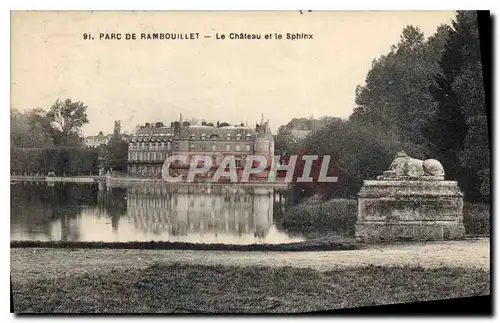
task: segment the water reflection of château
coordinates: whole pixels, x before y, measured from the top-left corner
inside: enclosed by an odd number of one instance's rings
[[[191,233],[232,234],[240,235],[253,233],[255,237],[262,238],[266,237],[273,222],[273,188],[265,187],[245,187],[229,185],[220,185],[216,186],[206,186],[158,187],[150,186],[130,187],[127,191],[127,213],[134,223],[135,227],[148,233],[157,234],[167,231],[171,236],[185,236]]]
[[[57,183],[50,188],[44,183],[24,183],[12,187],[11,206],[11,239],[16,240],[106,241],[139,241],[164,240],[203,243],[234,243],[238,244],[259,243],[278,243],[296,241],[285,233],[279,231],[273,221],[283,212],[285,192],[279,188],[260,185],[218,184],[206,184],[172,185],[167,183],[131,185],[126,188],[107,188],[97,185]]]

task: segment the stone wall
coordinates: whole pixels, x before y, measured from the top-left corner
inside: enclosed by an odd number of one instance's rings
[[[358,217],[356,225],[356,240],[363,242],[409,240],[423,241],[429,240],[461,239],[464,235],[463,216],[462,212],[463,204],[463,195],[455,181],[381,180],[364,180],[364,185],[358,195]]]

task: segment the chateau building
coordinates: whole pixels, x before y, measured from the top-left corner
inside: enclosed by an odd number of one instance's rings
[[[107,145],[112,136],[111,134],[105,135],[101,135],[99,134],[95,136],[88,136],[84,138],[84,143],[86,147],[90,147],[95,148],[99,147],[102,145]]]
[[[175,162],[172,166],[173,171],[172,176],[187,173],[192,155],[203,155],[212,158],[212,166],[213,174],[225,156],[230,155],[235,156],[237,170],[241,172],[245,164],[245,156],[250,155],[263,155],[267,160],[267,165],[270,166],[274,152],[274,140],[268,122],[262,122],[254,127],[240,126],[232,126],[218,127],[202,125],[183,125],[182,119],[178,122],[173,123],[171,127],[164,127],[162,123],[157,123],[158,127],[148,123],[137,130],[130,139],[128,149],[128,174],[152,177],[161,177],[161,170],[164,162],[170,155],[186,155],[187,163]]]
[[[110,134],[104,135],[102,131],[95,136],[88,136],[84,138],[84,145],[87,147],[97,148],[101,146],[106,146],[110,141],[113,137],[113,134]],[[128,142],[130,139],[131,135],[125,132],[121,134],[121,121],[119,120],[115,120],[114,123],[114,134],[119,134],[124,141]]]

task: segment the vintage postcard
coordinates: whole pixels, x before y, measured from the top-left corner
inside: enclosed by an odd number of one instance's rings
[[[489,13],[472,11],[295,11],[11,11],[10,206],[11,287],[14,313],[284,313],[392,311],[379,306],[395,304],[416,305],[432,300],[442,313],[491,313],[490,280],[491,151],[489,122]],[[454,298],[449,309],[438,301]],[[417,312],[430,312],[432,303]],[[468,306],[457,305],[467,297]]]

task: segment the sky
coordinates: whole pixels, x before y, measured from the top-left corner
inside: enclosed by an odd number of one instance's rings
[[[363,84],[373,60],[389,52],[391,46],[398,43],[403,28],[408,25],[417,26],[429,38],[442,23],[450,24],[455,14],[453,11],[314,11],[301,14],[297,11],[241,12],[192,11],[164,12],[115,12],[111,11],[93,12],[26,12],[11,12],[11,107],[23,111],[39,107],[48,111],[55,99],[81,101],[86,105],[89,123],[82,128],[82,135],[94,135],[101,131],[111,134],[115,120],[122,120],[122,130],[132,132],[137,124],[161,121],[168,124],[183,115],[183,119],[194,118],[210,122],[247,123],[251,126],[263,118],[269,121],[273,131],[293,118],[330,116],[346,118],[353,112],[356,86]],[[199,34],[198,39],[142,40],[141,33],[154,33]],[[229,39],[230,33],[260,34],[263,39],[235,40]],[[312,34],[312,39],[286,39],[287,33]],[[101,34],[121,33],[121,40],[99,39]],[[136,35],[136,39],[125,39],[127,33]],[[83,34],[90,34],[95,39],[84,39]],[[283,39],[276,39],[275,33],[282,34]],[[272,34],[271,39],[265,39],[265,34]]]

